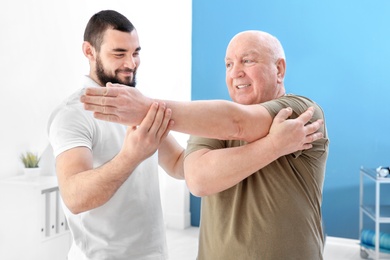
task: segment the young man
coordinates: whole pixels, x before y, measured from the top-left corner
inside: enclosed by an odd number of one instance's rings
[[[169,128],[170,111],[157,103],[151,105],[146,117],[138,127],[128,127],[118,124],[105,122],[94,119],[91,113],[84,110],[79,100],[84,91],[82,89],[70,97],[53,112],[49,121],[49,136],[56,159],[56,169],[61,195],[64,202],[64,209],[73,239],[73,243],[67,259],[165,259],[167,255],[164,226],[161,207],[158,180],[158,162],[172,177],[183,179],[183,148],[168,134]],[[84,87],[100,88],[110,81],[135,87],[137,69],[140,62],[139,52],[140,48],[137,32],[129,20],[115,11],[106,10],[93,15],[85,28],[83,51],[90,64],[90,73],[85,78]]]
[[[135,77],[140,62],[139,53],[141,48],[136,30],[127,18],[114,11],[106,10],[95,14],[89,21],[85,31],[83,51],[90,64],[90,72],[82,89],[70,97],[54,111],[49,121],[49,136],[56,158],[56,169],[65,211],[73,238],[73,243],[68,259],[166,259],[167,253],[159,194],[157,168],[159,162],[166,172],[176,178],[183,178],[183,163],[184,149],[167,133],[171,128],[192,134],[194,133],[211,137],[241,137],[258,143],[264,143],[261,151],[277,155],[311,147],[311,142],[321,137],[316,131],[321,124],[321,120],[306,126],[314,111],[309,110],[296,120],[286,120],[291,111],[286,109],[281,111],[274,121],[271,130],[260,130],[259,123],[248,129],[242,129],[251,123],[247,119],[256,119],[256,112],[233,103],[209,104],[209,110],[217,113],[235,114],[237,118],[216,116],[207,118],[196,116],[196,125],[180,120],[174,123],[171,109],[161,102],[144,102],[139,113],[133,114],[138,121],[128,124],[128,129],[123,125],[95,119],[92,113],[84,110],[79,100],[87,87],[109,94],[104,86],[109,82],[124,84],[124,89],[135,91]],[[256,134],[258,139],[263,135],[267,137],[256,141]],[[105,112],[112,108],[103,106]],[[192,109],[190,115],[196,114]],[[273,118],[269,117],[270,125]]]

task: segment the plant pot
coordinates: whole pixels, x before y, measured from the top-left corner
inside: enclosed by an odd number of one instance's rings
[[[24,174],[26,178],[26,179],[33,180],[37,180],[39,177],[41,173],[41,168],[24,168]]]

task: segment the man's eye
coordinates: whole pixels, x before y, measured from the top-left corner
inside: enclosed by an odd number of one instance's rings
[[[247,63],[251,63],[252,61],[253,60],[249,60],[247,59],[242,62]]]
[[[232,66],[231,63],[227,63],[225,64],[226,68],[230,68]]]

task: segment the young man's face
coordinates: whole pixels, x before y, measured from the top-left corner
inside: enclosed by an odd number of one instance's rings
[[[139,41],[137,32],[134,29],[131,33],[108,29],[105,34],[101,48],[99,53],[97,53],[96,60],[95,72],[98,79],[104,87],[107,82],[118,83],[130,86],[135,87],[136,83],[136,73],[137,69],[140,64],[140,59],[139,55],[140,49]]]

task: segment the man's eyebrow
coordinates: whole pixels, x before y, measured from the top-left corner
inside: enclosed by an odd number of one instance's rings
[[[257,51],[251,50],[246,52],[241,54],[240,56],[241,58],[245,58],[249,56],[259,55],[259,52]],[[225,61],[227,60],[231,60],[233,59],[229,57],[225,57]]]
[[[258,55],[260,54],[256,51],[249,51],[245,53],[241,56],[244,57],[256,55]]]
[[[114,48],[113,51],[116,52],[126,52],[127,50],[128,49],[118,48]],[[138,47],[138,49],[137,47],[135,51],[138,52],[141,50],[141,47]]]
[[[128,50],[121,48],[114,48],[113,51],[116,52],[125,52]]]

